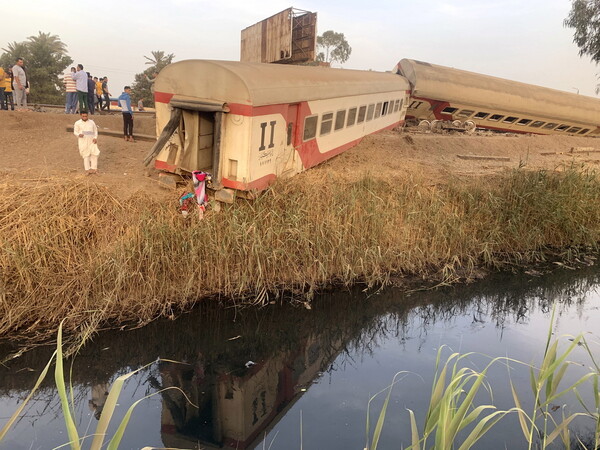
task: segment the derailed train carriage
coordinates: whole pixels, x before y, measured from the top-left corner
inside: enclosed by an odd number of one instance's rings
[[[594,98],[456,69],[409,59],[402,59],[393,71],[407,78],[411,85],[412,95],[406,118],[422,121],[422,125],[431,126],[434,130],[448,123],[463,127],[468,130],[479,128],[505,132],[544,134],[566,134],[586,136],[598,136],[600,132],[600,100]]]
[[[401,125],[404,120],[409,97],[409,84],[405,78],[389,73],[297,66],[202,60],[186,60],[169,65],[159,73],[155,83],[155,97],[158,139],[146,162],[156,155],[155,168],[175,173],[182,173],[200,170],[212,174],[212,189],[248,192],[265,190],[276,178],[292,176],[340,153],[359,143],[364,136]]]

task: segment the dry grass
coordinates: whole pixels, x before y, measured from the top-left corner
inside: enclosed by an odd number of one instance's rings
[[[186,221],[177,213],[175,196],[170,204],[161,203],[140,194],[122,202],[112,197],[106,189],[92,183],[42,179],[28,186],[0,185],[0,333],[1,337],[43,339],[53,334],[63,318],[66,333],[86,336],[102,327],[146,323],[159,316],[171,316],[205,298],[262,303],[284,292],[311,294],[322,285],[364,282],[370,285],[386,284],[394,273],[450,282],[469,277],[480,267],[495,268],[542,259],[549,249],[573,249],[583,245],[596,247],[600,236],[600,182],[594,173],[569,170],[561,173],[516,171],[487,180],[456,180],[446,186],[428,187],[418,179],[406,178],[389,183],[367,175],[351,183],[325,178],[319,185],[307,184],[302,175],[277,186],[253,202],[240,201],[217,214],[209,213],[201,223],[194,217]]]

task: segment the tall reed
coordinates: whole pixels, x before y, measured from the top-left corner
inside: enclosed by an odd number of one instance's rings
[[[437,450],[469,450],[509,413],[517,414],[524,441],[524,448],[548,449],[558,438],[565,449],[570,450],[574,441],[579,449],[594,450],[600,447],[600,368],[583,334],[571,338],[565,350],[559,350],[560,339],[553,338],[554,310],[553,312],[540,367],[505,357],[493,358],[482,371],[469,368],[467,359],[474,353],[461,354],[453,352],[442,365],[443,345],[438,351],[435,366],[435,373],[427,410],[421,428],[413,411],[408,409],[411,434],[409,443],[398,443],[408,450],[417,450],[433,448]],[[367,445],[364,450],[376,450],[386,417],[389,413],[388,407],[393,388],[398,382],[398,377],[403,371],[395,375],[391,385],[371,398],[367,410]],[[507,410],[497,410],[493,403],[493,386],[486,379],[490,367],[504,362],[509,369],[509,382],[515,406]],[[564,385],[565,375],[571,365],[582,365],[568,359],[578,346],[583,347],[588,357],[589,371],[569,385]],[[519,395],[511,379],[511,371],[521,369],[529,370],[532,399],[531,405],[525,402],[523,395]],[[584,443],[580,436],[573,436],[570,428],[578,418],[588,419],[588,424],[592,425],[593,438]],[[561,419],[553,417],[553,402],[564,402],[567,395],[572,395],[581,407],[581,412],[570,412],[565,404],[561,411]],[[370,406],[376,396],[386,394],[374,431],[370,427]],[[483,385],[490,396],[490,404],[478,404],[476,396]],[[586,404],[579,392],[580,387],[591,387],[593,405]],[[429,440],[434,440],[433,446],[428,445]]]
[[[103,327],[144,324],[159,316],[170,317],[204,299],[263,304],[287,293],[309,296],[323,286],[363,282],[371,286],[389,283],[393,276],[406,276],[446,283],[473,277],[479,268],[495,269],[542,260],[550,253],[570,249],[563,257],[575,257],[583,245],[595,250],[600,239],[600,182],[595,173],[572,170],[561,172],[530,172],[518,170],[488,179],[455,179],[446,185],[432,186],[408,174],[389,181],[367,174],[350,182],[326,175],[317,183],[308,183],[302,175],[280,183],[254,201],[241,200],[199,221],[194,215],[186,221],[177,211],[177,194],[168,202],[159,202],[140,193],[124,201],[112,197],[107,189],[94,183],[43,179],[31,185],[0,185],[0,337],[27,337],[37,340],[49,337],[64,318],[65,333],[86,336]]]

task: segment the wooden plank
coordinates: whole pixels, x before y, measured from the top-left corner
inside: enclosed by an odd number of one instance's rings
[[[458,158],[468,160],[482,160],[501,161],[510,161],[509,157],[492,156],[472,155],[457,155]]]
[[[135,134],[134,132],[133,138],[142,141],[154,142],[157,140],[156,136],[151,135]],[[124,133],[110,130],[98,130],[99,135],[102,135],[114,137],[118,137],[122,138]],[[66,131],[71,133],[74,131],[74,127],[66,127]]]
[[[572,152],[570,153],[583,152],[597,152],[595,148],[593,147],[572,147],[570,151]]]

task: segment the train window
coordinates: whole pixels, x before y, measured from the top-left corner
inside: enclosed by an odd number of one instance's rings
[[[508,116],[501,122],[506,123],[513,123],[517,121],[519,119],[516,117],[512,116]]]
[[[375,105],[373,104],[368,105],[367,116],[366,120],[369,121],[373,119]]]
[[[534,121],[530,126],[530,127],[539,128],[546,123],[542,121]]]
[[[400,100],[396,100],[395,103],[394,108],[394,112],[398,112],[400,103]]]
[[[555,131],[565,131],[571,126],[564,124],[562,124],[556,128]]]
[[[289,122],[287,128],[287,144],[288,146],[291,145],[293,136],[293,122]]]
[[[474,117],[474,119],[484,119],[490,115],[489,113],[485,112],[478,112]]]
[[[354,125],[356,121],[357,112],[357,108],[355,106],[354,108],[350,108],[348,111],[348,114],[346,126],[349,127]]]
[[[388,107],[387,114],[390,114],[394,112],[393,110],[394,108],[394,100],[390,100],[388,103]]]
[[[467,118],[471,116],[476,111],[470,110],[462,110],[458,113],[458,117]]]
[[[330,133],[332,128],[333,122],[333,113],[326,113],[322,115],[320,132],[320,136],[322,136]]]
[[[493,121],[499,121],[505,116],[498,114],[494,114],[490,116],[488,120]]]
[[[359,108],[358,117],[357,123],[361,123],[365,121],[367,107],[368,106],[364,105]]]
[[[382,115],[386,116],[389,112],[388,110],[389,108],[389,102],[384,102],[383,104]]]
[[[381,115],[382,107],[382,103],[380,102],[376,104],[375,111],[375,116],[374,114],[375,119],[379,118]]]
[[[558,123],[548,123],[542,127],[545,129],[554,129],[557,125],[558,127]]]
[[[587,133],[591,130],[589,129],[584,129],[582,130],[578,133],[578,134],[582,135]]]
[[[448,114],[452,114],[456,112],[458,109],[459,108],[447,107],[443,110],[442,109],[442,113]]]
[[[401,110],[403,106],[403,99],[400,99],[399,108]]]
[[[409,108],[414,109],[416,109],[420,107],[423,103],[422,101],[414,101],[410,104]]]
[[[303,135],[303,140],[306,141],[314,138],[316,135],[318,119],[318,115],[313,115],[315,116],[310,116],[305,118]]]
[[[520,125],[525,126],[531,123],[533,121],[530,119],[522,119],[517,122],[517,125]]]
[[[334,130],[336,131],[343,128],[345,123],[346,117],[346,110],[341,110],[336,113],[336,117]]]
[[[567,132],[570,133],[577,133],[581,131],[581,127],[574,127],[570,128]]]

